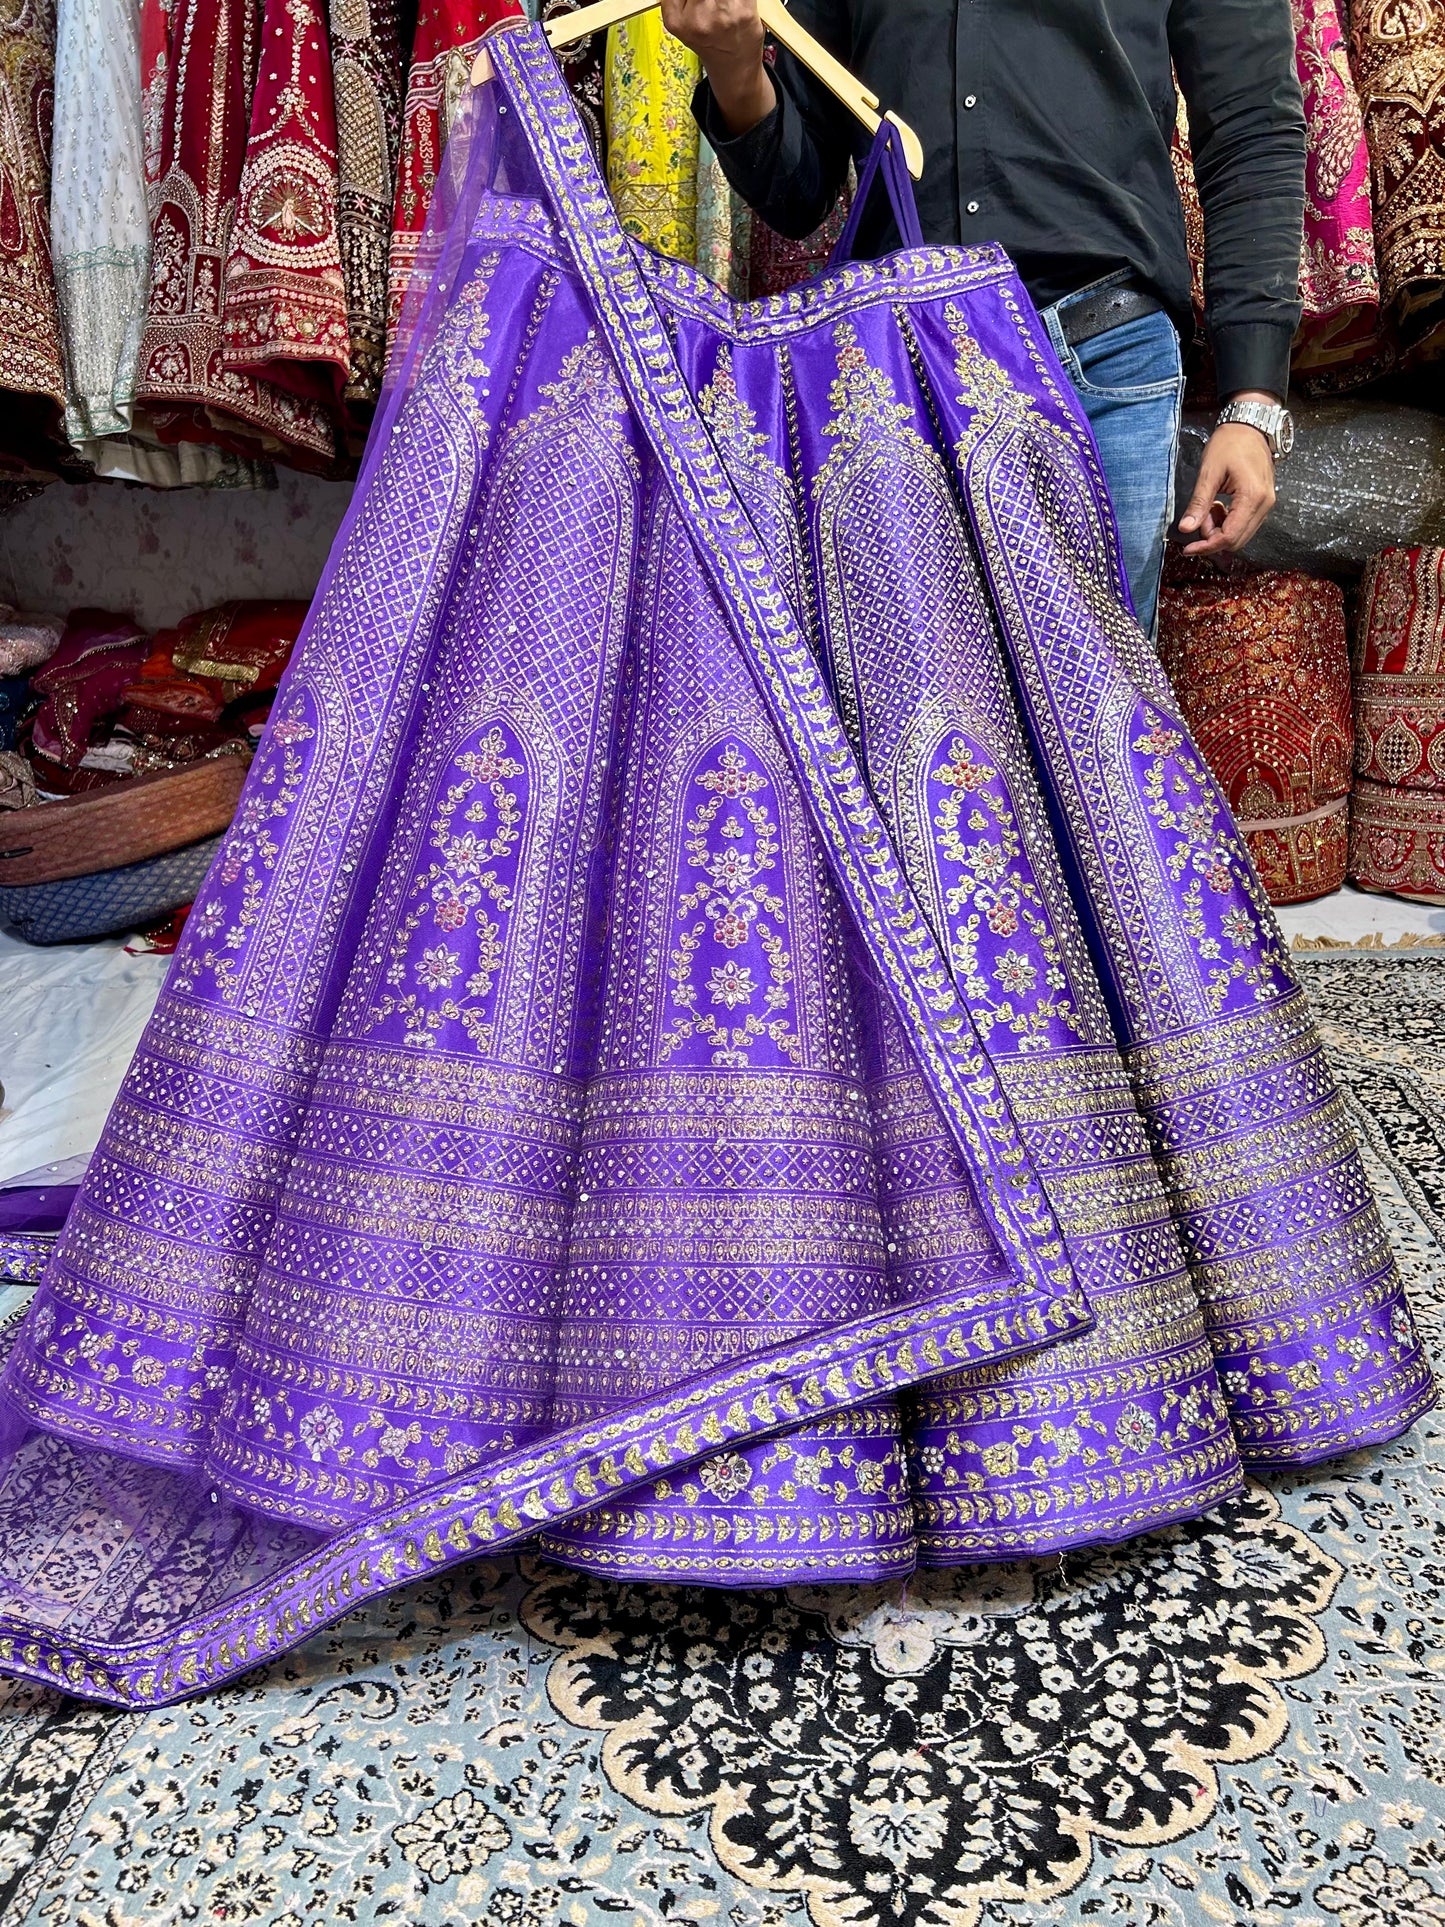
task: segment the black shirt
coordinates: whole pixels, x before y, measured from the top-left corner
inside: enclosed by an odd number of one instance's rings
[[[1186,338],[1191,334],[1190,265],[1170,154],[1176,111],[1173,68],[1184,95],[1207,234],[1206,317],[1222,396],[1252,387],[1284,395],[1298,304],[1306,149],[1289,0],[793,0],[792,13],[919,134],[926,156],[917,200],[924,238],[934,243],[1000,243],[1009,252],[1039,307],[1124,267],[1161,300]],[[740,138],[726,137],[704,81],[694,108],[735,190],[777,231],[799,239],[818,225],[834,201],[851,158],[866,154],[869,135],[828,91],[779,48],[777,108]],[[876,256],[899,243],[880,182],[862,224],[859,253]]]

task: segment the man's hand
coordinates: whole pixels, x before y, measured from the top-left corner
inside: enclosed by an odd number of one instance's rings
[[[1196,535],[1196,539],[1185,542],[1183,552],[1189,556],[1240,550],[1253,538],[1274,506],[1276,495],[1273,453],[1261,431],[1244,423],[1230,423],[1216,429],[1207,443],[1193,495],[1178,524],[1182,536]],[[1276,406],[1277,396],[1252,391],[1229,397],[1233,400],[1257,400]],[[1220,497],[1230,497],[1226,508]]]
[[[699,55],[708,78],[719,114],[729,134],[736,137],[749,131],[772,112],[777,97],[763,61],[764,31],[755,0],[660,0],[665,29]]]

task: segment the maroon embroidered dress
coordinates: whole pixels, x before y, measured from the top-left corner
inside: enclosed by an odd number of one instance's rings
[[[33,452],[33,443],[57,417],[65,392],[63,355],[50,252],[48,215],[55,24],[53,0],[20,0],[0,14],[0,417],[0,449],[23,455]]]
[[[293,394],[335,404],[350,373],[349,325],[337,225],[337,139],[330,52],[321,0],[266,0],[247,148],[226,269],[223,324],[225,369],[265,378]]]
[[[393,346],[405,296],[422,237],[449,129],[469,84],[471,66],[485,33],[505,20],[518,18],[523,10],[516,0],[422,0],[416,27],[404,107],[393,219],[388,294],[388,352]]]
[[[366,419],[379,393],[385,363],[387,279],[403,88],[403,65],[396,0],[331,0],[330,32],[337,143],[337,227],[349,325],[350,367],[343,399]]]
[[[329,418],[321,405],[225,363],[223,324],[225,272],[237,210],[246,146],[249,96],[255,71],[260,15],[252,0],[175,0],[160,154],[161,174],[153,223],[153,267],[148,319],[141,347],[137,397],[150,405],[159,431],[169,439],[219,441],[249,454],[288,447],[325,460],[334,454],[335,438]]]

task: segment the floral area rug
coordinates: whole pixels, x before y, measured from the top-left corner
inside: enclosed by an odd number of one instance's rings
[[[1445,1421],[1433,1416],[1402,1441],[1314,1473],[1261,1484],[1202,1523],[1066,1561],[929,1576],[902,1587],[741,1594],[606,1584],[528,1560],[477,1564],[397,1596],[210,1698],[147,1715],[97,1710],[27,1687],[0,1687],[0,1927],[176,1927],[185,1921],[511,1927],[960,1927],[1105,1922],[1137,1927],[1422,1927],[1445,1920]],[[1439,1345],[1445,1320],[1445,958],[1358,951],[1302,959],[1419,1313]]]

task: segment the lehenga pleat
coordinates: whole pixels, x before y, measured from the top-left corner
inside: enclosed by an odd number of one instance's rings
[[[617,1576],[746,1584],[880,1578],[923,1562],[1012,1557],[1123,1536],[1209,1508],[1254,1464],[1302,1463],[1401,1431],[1434,1397],[1341,1105],[1247,856],[1124,603],[1114,533],[1092,445],[1010,264],[996,252],[916,249],[747,307],[624,237],[553,58],[535,27],[495,41],[501,110],[480,93],[453,134],[399,348],[359,486],[242,797],[0,1387],[0,1665],[100,1697],[153,1703],[227,1678],[393,1584],[531,1537],[552,1556]]]

